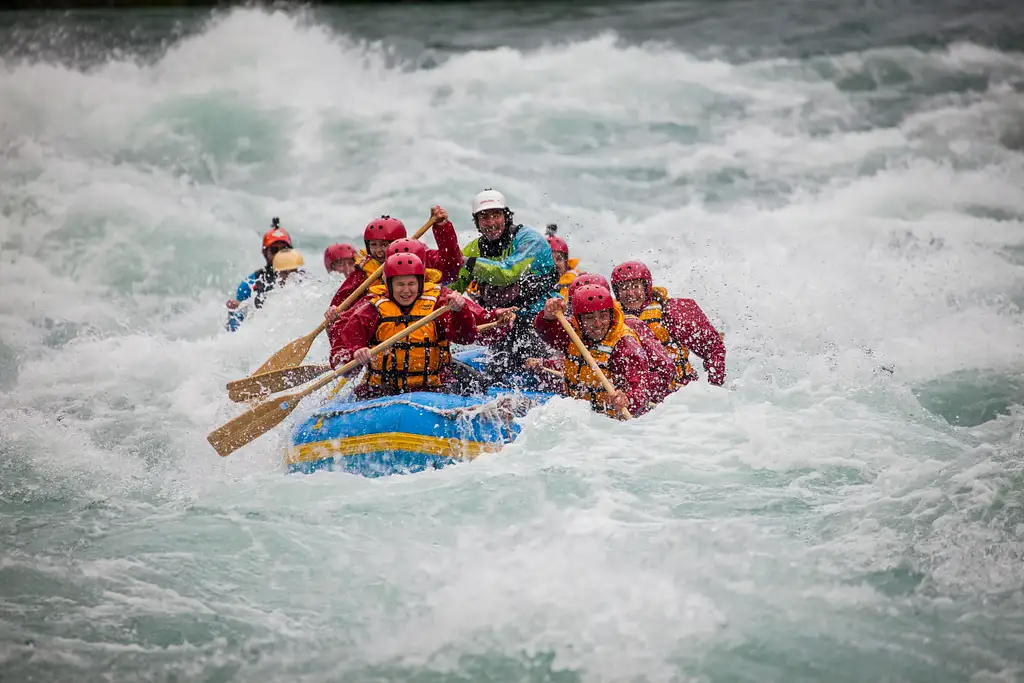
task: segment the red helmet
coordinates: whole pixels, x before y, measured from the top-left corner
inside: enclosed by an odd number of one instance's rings
[[[425,264],[427,260],[427,249],[425,244],[419,240],[408,238],[404,238],[393,241],[387,248],[387,258],[397,253],[407,253],[415,255]]]
[[[279,227],[275,227],[264,234],[262,240],[262,248],[266,249],[272,244],[278,242],[285,242],[289,247],[293,247],[292,239],[286,230]]]
[[[407,236],[406,228],[400,220],[385,215],[368,223],[364,230],[364,241],[379,240],[392,241],[403,238]]]
[[[611,282],[613,287],[629,281],[639,279],[646,282],[648,289],[652,286],[653,279],[649,268],[643,263],[639,261],[627,261],[615,267],[612,272],[611,277]]]
[[[552,251],[565,254],[568,258],[569,250],[567,243],[562,239],[553,235],[546,236],[546,239]]]
[[[611,293],[608,289],[595,284],[579,286],[571,297],[573,316],[579,316],[589,313],[614,308],[614,301]]]
[[[570,302],[574,293],[579,287],[586,285],[597,285],[611,291],[611,288],[608,282],[602,275],[595,273],[583,273],[571,282],[568,287],[568,297]]]
[[[393,277],[405,275],[409,275],[424,276],[425,270],[423,262],[416,256],[410,253],[399,253],[389,256],[386,260],[384,266],[384,279],[389,280]]]
[[[330,272],[332,264],[336,261],[342,259],[355,259],[357,255],[355,248],[347,244],[335,244],[328,247],[324,253],[324,264],[326,269]]]

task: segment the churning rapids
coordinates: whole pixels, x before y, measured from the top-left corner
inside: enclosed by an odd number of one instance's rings
[[[5,681],[890,681],[1024,681],[1024,408],[1024,42],[1020,8],[942,0],[927,8],[890,1],[848,8],[832,3],[487,4],[317,10],[143,11],[0,15],[0,628],[0,680]],[[692,385],[634,423],[617,423],[561,398],[527,414],[521,438],[498,454],[434,472],[373,480],[340,474],[282,475],[285,427],[221,460],[204,435],[239,412],[222,389],[288,341],[316,327],[333,287],[317,264],[327,243],[356,240],[368,218],[388,212],[417,227],[435,202],[449,208],[463,243],[470,238],[469,199],[484,186],[503,189],[526,224],[556,222],[585,269],[604,273],[629,255],[645,259],[672,293],[694,297],[728,338],[727,386]],[[260,261],[258,235],[279,215],[320,280],[278,297],[234,335],[223,330],[225,298]],[[322,339],[309,359],[324,359]]]

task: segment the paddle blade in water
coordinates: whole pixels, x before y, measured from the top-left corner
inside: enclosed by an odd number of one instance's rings
[[[289,389],[306,383],[330,370],[330,365],[303,365],[259,374],[230,382],[226,385],[230,400],[237,402],[247,401]]]
[[[269,400],[242,414],[209,434],[207,438],[210,443],[221,456],[226,456],[262,435],[282,422],[296,407],[303,394],[298,392]]]

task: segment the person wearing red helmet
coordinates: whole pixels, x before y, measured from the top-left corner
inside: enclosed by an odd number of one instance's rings
[[[412,253],[425,263],[428,259],[428,250],[425,244],[421,241],[409,238],[403,238],[391,242],[387,248],[386,258],[398,253]],[[325,315],[329,321],[328,336],[330,344],[334,344],[334,336],[341,328],[336,322],[347,313],[336,307],[331,307]],[[426,283],[442,283],[443,275],[438,269],[427,267],[424,275]],[[373,295],[369,291],[363,296],[363,300]],[[351,306],[350,311],[356,306]]]
[[[556,314],[565,311],[566,303],[562,297],[552,297],[546,301],[543,309],[534,320],[535,328],[542,339],[552,346],[564,350],[563,374],[566,395],[589,401],[595,411],[618,417],[621,408],[626,407],[635,417],[649,410],[651,380],[646,358],[636,334],[625,324],[622,311],[616,306],[610,291],[596,283],[575,288],[572,298],[572,325],[606,377],[617,390],[610,396],[604,389],[599,377],[592,370],[569,336],[557,320]]]
[[[675,377],[675,363],[664,347],[646,324],[637,317],[623,311],[625,324],[637,335],[646,357],[651,378],[650,399],[653,403],[660,403],[673,390]],[[596,284],[612,292],[610,284],[601,274],[583,273],[568,287],[570,300],[573,293],[580,286]],[[616,306],[621,309],[621,304],[616,302]]]
[[[625,312],[636,316],[648,326],[672,357],[676,368],[672,391],[698,378],[688,358],[691,351],[703,359],[703,363],[710,384],[723,385],[725,378],[726,350],[721,336],[694,300],[681,298],[670,298],[664,288],[654,287],[651,272],[645,264],[639,261],[628,261],[615,267],[612,272],[611,282],[615,293]]]
[[[262,268],[252,273],[237,286],[235,298],[227,300],[226,305],[229,311],[226,327],[229,331],[236,331],[245,318],[245,311],[241,307],[243,303],[251,298],[255,308],[262,308],[266,295],[275,285],[277,280],[273,265],[274,257],[280,252],[293,247],[292,239],[286,230],[280,227],[279,218],[273,217],[271,223],[271,228],[262,236],[262,252],[266,265]]]
[[[425,281],[443,284],[443,274],[435,268],[430,267],[429,262],[429,253],[426,245],[421,241],[409,238],[403,238],[393,242],[387,247],[386,258],[398,253],[410,253],[416,256],[425,264]]]
[[[549,234],[546,238],[551,249],[557,275],[559,279],[557,285],[559,293],[568,303],[569,299],[568,286],[582,273],[578,268],[579,258],[569,258],[569,249],[567,244],[562,238]]]
[[[339,328],[333,334],[330,362],[334,368],[354,359],[368,367],[366,378],[354,391],[359,398],[367,398],[416,391],[452,391],[457,387],[449,347],[449,343],[472,344],[476,339],[476,325],[492,320],[494,316],[460,294],[426,279],[426,269],[422,261],[413,253],[404,252],[391,255],[385,260],[384,283],[370,287],[371,297],[362,300],[334,325]],[[446,303],[453,309],[381,354],[372,356],[370,349]]]
[[[386,215],[369,222],[364,230],[364,250],[360,250],[356,263],[356,267],[337,290],[325,314],[329,322],[335,322],[340,312],[337,307],[371,275],[376,271],[387,257],[387,247],[396,240],[407,238],[406,228],[400,220]],[[440,271],[443,283],[449,283],[456,279],[463,262],[463,258],[454,227],[448,218],[447,211],[438,205],[431,208],[431,215],[434,219],[432,230],[437,246],[436,250],[427,249],[425,265]]]
[[[675,386],[675,363],[664,347],[645,323],[635,316],[624,313],[624,322],[637,336],[646,357],[651,381],[650,390],[650,401],[655,404],[662,402]],[[611,292],[611,286],[602,275],[594,273],[583,273],[568,286],[569,301],[577,288],[586,285],[598,285]],[[561,359],[531,359],[526,362],[526,368],[540,373],[540,367],[557,368],[561,365]],[[620,303],[616,302],[616,306],[621,309]]]
[[[324,254],[324,264],[328,274],[336,272],[347,278],[352,273],[355,268],[355,261],[357,254],[355,248],[350,245],[338,243],[340,244],[334,244],[326,248]]]

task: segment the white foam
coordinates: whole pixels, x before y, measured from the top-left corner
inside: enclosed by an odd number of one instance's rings
[[[454,670],[464,652],[557,652],[558,664],[609,679],[670,679],[681,654],[745,643],[784,624],[799,635],[824,612],[820,628],[863,645],[875,614],[906,609],[863,577],[910,567],[942,594],[993,594],[1019,585],[1015,541],[983,515],[995,514],[1019,470],[1018,411],[974,431],[954,429],[916,402],[914,385],[959,371],[1018,372],[1024,337],[1019,314],[1022,268],[1005,254],[1022,240],[1024,165],[998,141],[1021,98],[1011,85],[1024,74],[1024,57],[967,44],[930,52],[903,48],[800,61],[706,61],[664,45],[624,46],[612,35],[525,51],[508,48],[462,53],[429,70],[405,69],[388,49],[335,34],[306,15],[236,8],[148,65],[117,59],[85,72],[41,63],[0,63],[0,145],[7,153],[0,174],[0,340],[17,352],[17,380],[4,389],[0,431],[35,487],[96,499],[144,500],[151,510],[126,509],[180,544],[165,551],[216,554],[239,543],[237,576],[216,564],[199,592],[226,581],[238,592],[215,605],[292,639],[323,637],[355,666],[399,660]],[[692,385],[634,423],[618,424],[569,400],[555,400],[524,418],[521,439],[498,455],[415,477],[369,480],[337,475],[280,477],[286,426],[223,460],[206,444],[205,433],[241,412],[222,389],[318,323],[333,286],[322,283],[279,291],[233,335],[221,329],[236,282],[260,265],[259,234],[278,215],[318,275],[321,247],[342,239],[356,242],[367,219],[388,212],[415,228],[435,202],[449,207],[464,242],[473,236],[467,207],[474,192],[489,185],[506,191],[520,220],[538,226],[555,219],[585,269],[603,272],[628,257],[644,257],[672,294],[692,296],[727,334],[729,386]],[[103,563],[140,550],[98,538],[90,575],[113,592],[93,616],[215,609],[167,569],[180,560],[154,552],[140,566],[160,576],[134,585],[130,568]],[[887,60],[898,60],[919,86],[961,71],[990,76],[988,89],[922,94],[894,121],[871,125],[866,95],[840,85]],[[206,531],[193,549],[175,524]],[[308,360],[325,358],[321,339]],[[906,656],[935,654],[924,644]]]

